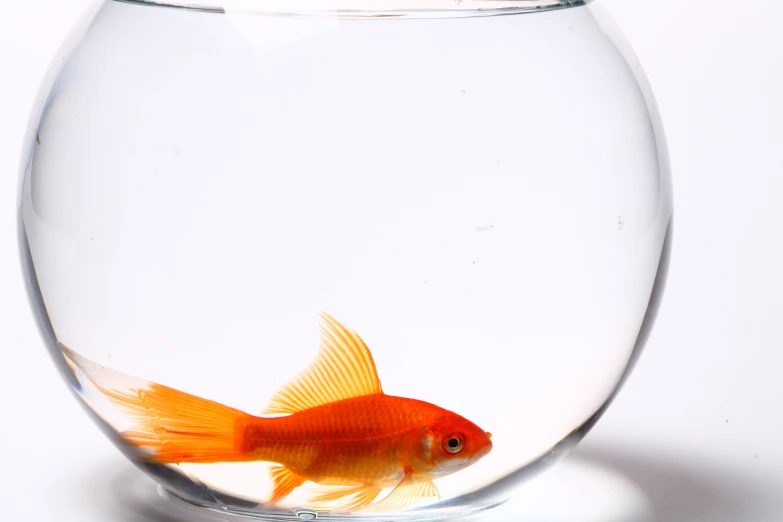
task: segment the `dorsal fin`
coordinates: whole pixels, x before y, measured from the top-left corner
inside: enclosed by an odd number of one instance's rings
[[[280,388],[272,398],[262,414],[291,414],[328,403],[355,397],[383,393],[371,353],[357,333],[348,329],[327,313],[323,312],[320,315],[320,350],[314,361],[298,375]]]

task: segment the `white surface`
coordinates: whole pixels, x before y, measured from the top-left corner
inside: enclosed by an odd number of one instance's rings
[[[783,103],[773,95],[783,92],[783,36],[778,27],[783,15],[783,2],[759,0],[750,9],[726,1],[601,0],[625,31],[646,70],[658,98],[667,131],[673,167],[675,198],[675,232],[672,264],[662,310],[644,356],[615,404],[572,456],[488,520],[605,521],[778,521],[783,519],[783,457],[779,429],[783,422],[783,358],[778,325],[783,307],[783,251],[780,228],[783,223]],[[17,253],[15,220],[19,154],[30,106],[50,57],[88,0],[5,2],[0,20],[0,157],[2,217],[0,221],[0,328],[4,337],[5,370],[0,385],[3,419],[0,441],[5,449],[0,484],[1,520],[114,521],[124,522],[197,520],[181,511],[169,513],[154,496],[149,482],[131,467],[89,421],[60,380],[37,335],[23,289]]]

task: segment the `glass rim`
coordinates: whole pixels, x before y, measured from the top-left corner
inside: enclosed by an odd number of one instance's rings
[[[538,12],[582,6],[594,0],[112,0],[116,2],[147,6],[176,8],[186,10],[230,14],[254,14],[288,16],[350,18],[424,18],[467,17]]]

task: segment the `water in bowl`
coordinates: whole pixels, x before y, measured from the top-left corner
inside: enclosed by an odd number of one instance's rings
[[[447,516],[480,510],[508,498],[515,483],[577,441],[607,406],[648,335],[665,275],[672,204],[664,144],[649,88],[611,26],[590,5],[501,16],[418,16],[286,16],[245,11],[186,10],[109,1],[77,35],[43,91],[41,109],[34,113],[21,190],[20,218],[22,247],[32,297],[46,340],[73,389],[120,448],[174,494],[205,507],[267,517],[378,517],[405,509],[411,518]],[[287,416],[292,410],[261,414],[278,391],[314,361],[324,343],[323,317],[334,317],[335,373],[319,367],[307,386],[297,388],[304,409],[374,393],[353,336],[365,344],[385,395],[412,400],[395,404],[373,401],[345,416],[305,461],[323,460],[332,474],[304,473],[300,446],[296,487],[273,504],[276,471],[282,462],[218,455],[215,462],[194,462],[180,446],[174,462],[155,462],[151,434],[170,449],[176,435],[198,438],[189,449],[209,452],[227,441],[188,416],[203,406],[140,397],[134,407],[116,399],[166,387],[258,418]],[[410,457],[411,445],[446,459],[451,434],[473,434],[464,426],[410,443],[405,427],[373,461],[366,446],[342,446],[339,434],[363,427],[370,438],[416,409],[415,400],[452,413],[491,436],[488,448],[469,446],[478,458],[428,471]],[[378,489],[368,506],[339,503],[362,496],[358,489],[339,501],[312,501],[338,488]],[[361,459],[384,469],[375,483],[354,469]],[[407,476],[412,486],[398,503],[382,503]],[[220,420],[221,409],[205,417]]]

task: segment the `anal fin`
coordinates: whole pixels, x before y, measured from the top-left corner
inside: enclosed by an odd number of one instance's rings
[[[292,492],[297,487],[303,484],[307,480],[295,474],[285,466],[276,466],[269,469],[273,485],[273,491],[268,503],[273,504],[284,498]]]

